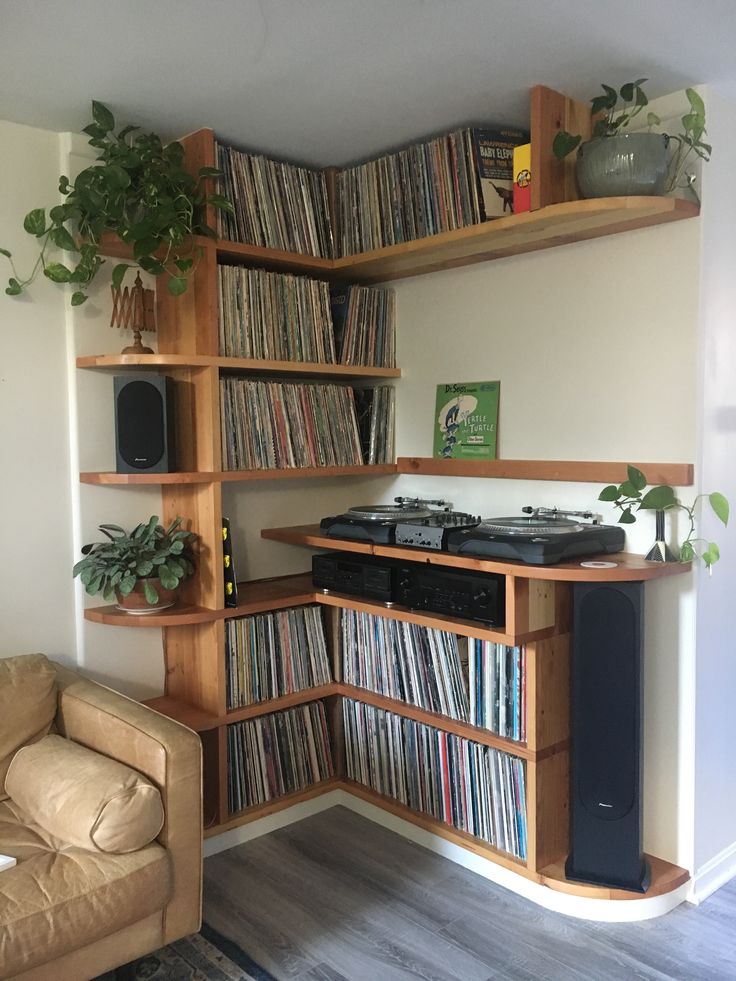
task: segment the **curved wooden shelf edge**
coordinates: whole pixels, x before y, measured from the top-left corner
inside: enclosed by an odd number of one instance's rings
[[[110,626],[115,626],[139,628],[157,628],[206,623],[218,618],[221,612],[203,607],[188,605],[175,606],[166,610],[140,615],[126,613],[120,610],[114,605],[87,607],[84,612],[84,618],[89,621]]]
[[[586,557],[580,561],[541,566],[511,561],[498,561],[444,552],[369,543],[327,537],[317,524],[263,529],[260,536],[269,540],[327,550],[355,552],[449,567],[501,574],[514,577],[550,581],[585,582],[628,581],[643,581],[684,574],[692,568],[691,563],[663,563],[647,561],[643,556],[622,552]],[[594,561],[614,563],[612,568],[586,568],[581,563]]]
[[[635,901],[664,895],[675,890],[688,881],[690,877],[688,871],[655,856],[646,855],[651,871],[651,883],[646,893],[640,893],[627,890],[589,884],[567,880],[564,873],[565,859],[562,858],[540,870],[540,877],[543,884],[558,891],[587,898],[607,900],[622,900]]]

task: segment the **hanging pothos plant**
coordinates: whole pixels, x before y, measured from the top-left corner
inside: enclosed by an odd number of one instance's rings
[[[9,251],[0,247],[0,253],[9,259],[13,273],[4,292],[19,296],[40,271],[53,282],[73,285],[71,303],[74,307],[87,301],[87,290],[104,261],[101,255],[102,234],[114,233],[131,248],[134,262],[149,274],[167,277],[168,292],[178,296],[187,290],[188,275],[200,253],[192,238],[201,234],[216,239],[216,232],[204,222],[206,204],[232,212],[232,205],[223,196],[209,191],[210,181],[222,174],[217,168],[201,167],[195,177],[184,168],[184,149],[178,141],[165,145],[155,133],[133,135],[139,127],[127,125],[115,135],[115,118],[105,105],[92,101],[93,121],[82,131],[89,135],[89,144],[99,152],[95,162],[71,181],[65,176],[60,177],[59,190],[66,200],[48,211],[40,207],[27,213],[23,228],[40,241],[40,254],[29,276],[20,277]],[[47,261],[47,251],[54,247],[66,251],[74,262]],[[117,263],[113,270],[112,284],[119,288],[129,264]]]

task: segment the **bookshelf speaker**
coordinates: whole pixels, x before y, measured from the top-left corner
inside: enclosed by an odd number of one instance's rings
[[[170,377],[154,375],[115,376],[114,383],[116,445],[116,464],[118,473],[166,473],[176,471],[174,412],[174,382]]]
[[[645,893],[649,883],[649,869],[643,857],[641,839],[642,819],[641,750],[642,745],[641,676],[643,583],[586,583],[573,586],[572,760],[571,767],[571,850],[566,865],[567,878]]]

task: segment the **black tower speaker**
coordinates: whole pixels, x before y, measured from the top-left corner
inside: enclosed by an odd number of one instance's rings
[[[642,776],[641,772],[642,700],[641,658],[642,650],[643,583],[586,583],[573,586],[572,754],[571,769],[571,851],[566,864],[566,875],[570,879],[641,892],[648,888],[650,872],[642,854]]]
[[[155,375],[142,375],[114,376],[116,448],[116,465],[118,473],[167,473],[176,471],[174,412],[174,382],[170,377]]]

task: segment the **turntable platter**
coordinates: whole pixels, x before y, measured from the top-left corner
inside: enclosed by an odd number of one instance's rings
[[[359,506],[349,508],[345,516],[356,520],[376,522],[394,522],[427,518],[433,513],[430,509],[417,507],[401,507],[394,505],[376,505],[374,506]]]
[[[548,518],[515,516],[487,519],[483,519],[481,526],[485,531],[495,533],[504,533],[510,535],[545,535],[566,534],[580,531],[587,527],[568,519],[556,519],[552,520]]]

